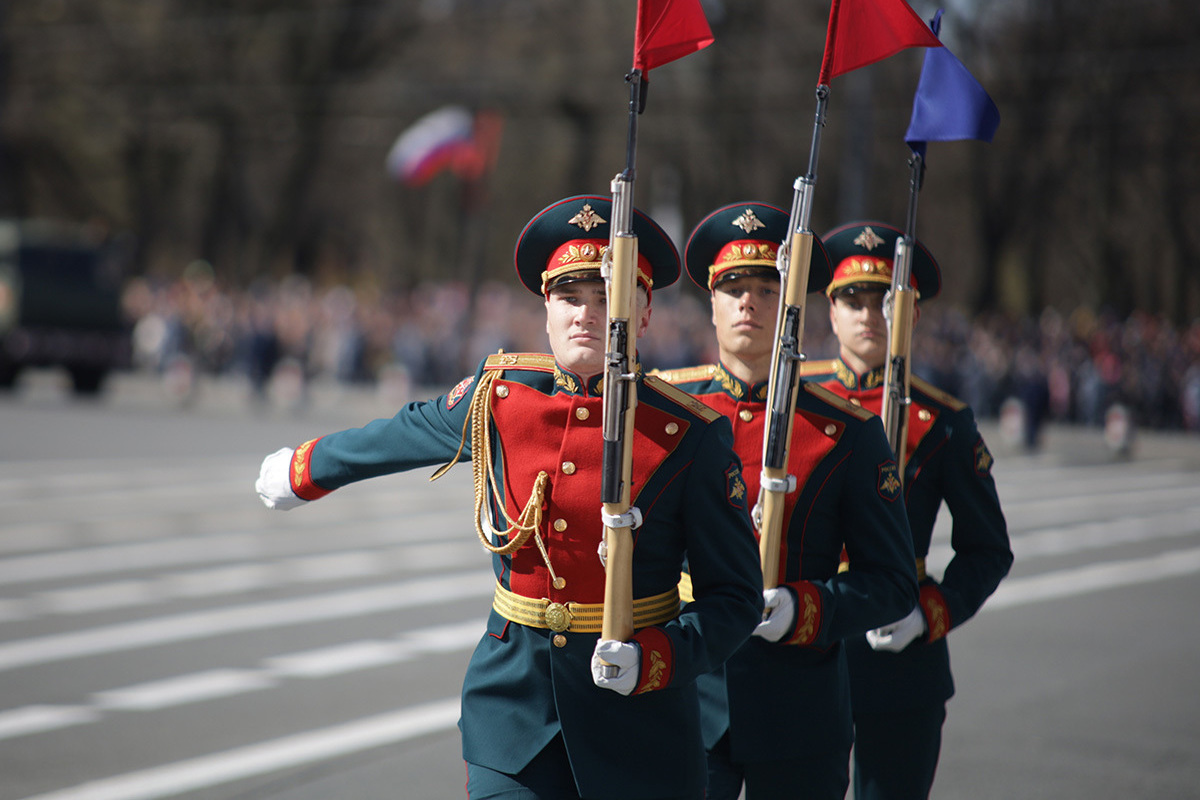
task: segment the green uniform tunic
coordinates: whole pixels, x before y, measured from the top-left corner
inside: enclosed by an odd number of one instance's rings
[[[889,727],[896,738],[931,738],[933,764],[898,764],[891,767],[894,782],[908,781],[907,769],[918,772],[931,782],[936,762],[942,715],[916,712],[942,706],[955,693],[945,634],[974,615],[1008,572],[1013,559],[1003,515],[991,471],[993,459],[978,430],[970,407],[921,379],[912,378],[911,398],[906,441],[905,504],[921,575],[920,604],[929,632],[899,653],[871,650],[864,637],[856,637],[846,646],[851,675],[853,706],[861,737],[877,715],[890,715]],[[858,375],[839,359],[804,364],[804,380],[816,382],[876,414],[881,410],[884,367]],[[939,581],[923,572],[938,512],[944,501],[952,516],[951,544],[954,554]],[[914,712],[914,719],[931,720],[936,729],[917,731],[896,721],[903,712]],[[866,797],[908,797],[904,788],[893,793],[885,786]],[[856,753],[856,769],[874,765],[863,763],[867,748]],[[880,750],[897,752],[900,748],[885,745]],[[858,567],[851,556],[850,571]]]
[[[696,596],[672,619],[636,631],[643,658],[638,687],[628,698],[593,685],[589,664],[599,633],[559,632],[512,622],[494,608],[466,672],[462,695],[463,756],[468,762],[515,775],[560,733],[580,795],[592,798],[645,798],[694,794],[703,790],[705,771],[696,678],[717,668],[748,636],[762,615],[761,574],[746,503],[746,491],[727,420],[657,378],[638,379],[632,489],[633,504],[643,512],[644,524],[634,531],[633,584],[635,599],[673,591],[686,558],[691,567]],[[602,603],[605,572],[597,551],[603,532],[600,497],[602,456],[600,379],[585,381],[557,366],[552,357],[535,354],[492,355],[446,396],[405,406],[393,418],[325,436],[299,449],[293,463],[296,493],[309,500],[357,480],[476,456],[467,419],[479,387],[485,386],[491,409],[489,432],[499,496],[488,491],[486,514],[495,528],[506,528],[497,503],[515,520],[529,501],[538,473],[546,472],[540,531],[558,586],[533,538],[509,555],[492,555],[497,584],[519,597],[563,603]]]
[[[798,612],[795,629],[778,644],[753,636],[729,659],[724,668],[702,679],[705,743],[710,748],[728,732],[732,760],[739,762],[786,759],[822,753],[846,759],[852,736],[849,685],[841,640],[904,616],[916,602],[917,580],[896,465],[878,420],[814,385],[800,386],[789,456],[788,474],[797,477],[797,491],[786,495],[780,583],[796,594]],[[767,383],[746,384],[718,364],[664,372],[660,375],[732,420],[736,449],[744,465],[751,505],[759,493]],[[844,548],[859,569],[844,573],[837,571]],[[796,776],[787,790],[805,785],[803,776]]]

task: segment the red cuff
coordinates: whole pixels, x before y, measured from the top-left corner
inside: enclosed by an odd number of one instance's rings
[[[795,628],[791,636],[787,640],[787,644],[806,646],[812,644],[817,638],[821,629],[822,607],[822,599],[820,593],[815,584],[809,581],[800,581],[794,584],[788,584],[788,587],[797,593],[797,603]]]
[[[636,632],[633,639],[641,648],[641,661],[639,681],[632,693],[637,694],[665,688],[670,685],[673,675],[674,656],[672,643],[668,635],[660,628],[651,626]]]
[[[931,582],[922,586],[919,595],[919,604],[925,616],[928,629],[927,641],[933,642],[946,636],[952,626],[949,611],[943,595],[936,583]]]
[[[318,499],[330,493],[333,490],[324,489],[314,483],[311,477],[311,451],[319,438],[308,441],[296,449],[292,459],[290,473],[290,482],[292,490],[299,498],[310,501]]]

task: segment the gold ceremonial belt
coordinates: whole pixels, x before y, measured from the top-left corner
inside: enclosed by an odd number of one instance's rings
[[[602,631],[603,603],[551,602],[548,598],[534,599],[517,594],[505,588],[497,582],[493,605],[494,610],[509,621],[535,628],[549,629],[557,633],[561,632],[598,633]],[[679,589],[675,587],[661,594],[633,600],[634,629],[667,622],[679,614]]]

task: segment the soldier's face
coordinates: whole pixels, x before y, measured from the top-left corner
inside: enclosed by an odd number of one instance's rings
[[[712,319],[722,360],[729,363],[731,359],[752,362],[770,357],[773,348],[780,291],[779,279],[750,275],[738,277],[721,283],[712,291]]]
[[[830,321],[833,332],[839,341],[841,357],[852,368],[861,373],[884,365],[887,355],[887,330],[882,308],[884,291],[869,291],[848,295],[840,295],[832,300],[830,306]]]
[[[606,341],[607,301],[604,284],[596,281],[580,281],[561,285],[550,290],[546,299],[547,319],[546,328],[552,352],[560,365],[585,379],[604,371]],[[650,311],[644,290],[637,291],[636,335],[640,338],[648,326]]]

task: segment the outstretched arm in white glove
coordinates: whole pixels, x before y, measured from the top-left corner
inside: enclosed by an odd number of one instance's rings
[[[591,662],[593,681],[598,687],[609,689],[627,697],[636,688],[640,674],[641,650],[639,646],[633,643],[614,640],[599,639],[596,644]],[[614,674],[606,676],[606,672]],[[610,667],[616,667],[615,671]]]
[[[771,642],[777,642],[794,629],[796,618],[796,604],[792,592],[782,587],[776,587],[763,590],[764,605],[763,618],[752,633]]]
[[[294,450],[290,448],[283,448],[266,457],[262,463],[259,477],[255,483],[255,487],[263,503],[267,508],[277,510],[287,510],[307,502],[295,494],[291,488],[290,471]]]
[[[905,649],[911,642],[924,635],[927,629],[924,613],[918,605],[904,618],[894,623],[867,632],[866,637],[871,648],[877,651],[899,652]]]

